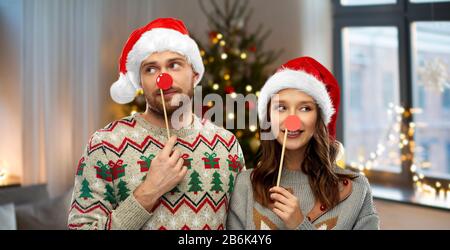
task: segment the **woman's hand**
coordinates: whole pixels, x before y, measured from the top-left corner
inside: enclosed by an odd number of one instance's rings
[[[273,201],[272,210],[284,223],[288,229],[295,229],[303,222],[304,218],[299,206],[299,202],[296,196],[292,194],[287,190],[281,187],[276,187],[276,186],[269,189],[270,197]]]

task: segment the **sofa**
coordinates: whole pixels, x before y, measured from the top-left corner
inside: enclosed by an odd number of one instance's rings
[[[45,184],[17,187],[0,188],[0,230],[66,230],[68,214],[72,192],[72,189],[66,191],[61,195],[55,198],[50,198]]]

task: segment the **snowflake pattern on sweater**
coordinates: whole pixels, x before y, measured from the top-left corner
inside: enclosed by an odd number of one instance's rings
[[[236,138],[232,133],[209,122],[195,117],[191,126],[170,132],[178,136],[176,147],[181,152],[184,163],[188,168],[186,176],[175,188],[161,197],[151,213],[147,212],[134,198],[132,194],[136,187],[144,181],[153,159],[167,141],[165,129],[152,125],[138,113],[109,124],[92,135],[84,153],[77,165],[75,176],[75,182],[68,222],[69,229],[176,229],[224,229],[230,194],[233,190],[235,177],[245,166],[242,150]]]

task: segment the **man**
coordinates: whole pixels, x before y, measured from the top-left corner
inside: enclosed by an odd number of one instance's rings
[[[134,99],[136,91],[144,93],[147,103],[147,108],[144,114],[136,114],[111,123],[93,134],[78,165],[71,207],[68,221],[70,229],[224,229],[229,196],[233,189],[236,176],[244,166],[241,148],[234,135],[229,132],[195,116],[190,108],[184,108],[182,118],[172,119],[180,122],[181,129],[170,129],[171,139],[167,138],[162,100],[164,98],[169,120],[180,106],[175,99],[187,94],[192,100],[194,87],[199,83],[205,71],[197,44],[189,37],[187,29],[181,21],[170,18],[159,18],[133,32],[124,47],[120,60],[120,79],[111,86],[111,96],[117,103],[128,103]],[[156,84],[157,77],[164,72],[173,78],[173,86],[161,96]]]

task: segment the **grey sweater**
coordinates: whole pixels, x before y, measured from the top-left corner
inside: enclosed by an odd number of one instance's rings
[[[298,227],[299,230],[333,229],[350,230],[379,229],[379,219],[374,206],[372,198],[371,191],[367,178],[359,174],[354,173],[348,170],[344,170],[336,167],[335,172],[356,175],[357,177],[352,180],[348,180],[340,182],[340,203],[329,210],[316,201],[309,184],[308,176],[302,172],[283,169],[280,186],[289,188],[298,199],[300,208],[305,217],[303,221]],[[230,209],[227,218],[226,228],[231,230],[242,229],[248,229],[252,230],[265,229],[273,230],[278,229],[286,229],[282,220],[268,208],[262,206],[254,200],[250,177],[252,170],[240,172],[237,178],[235,187],[230,202]]]

